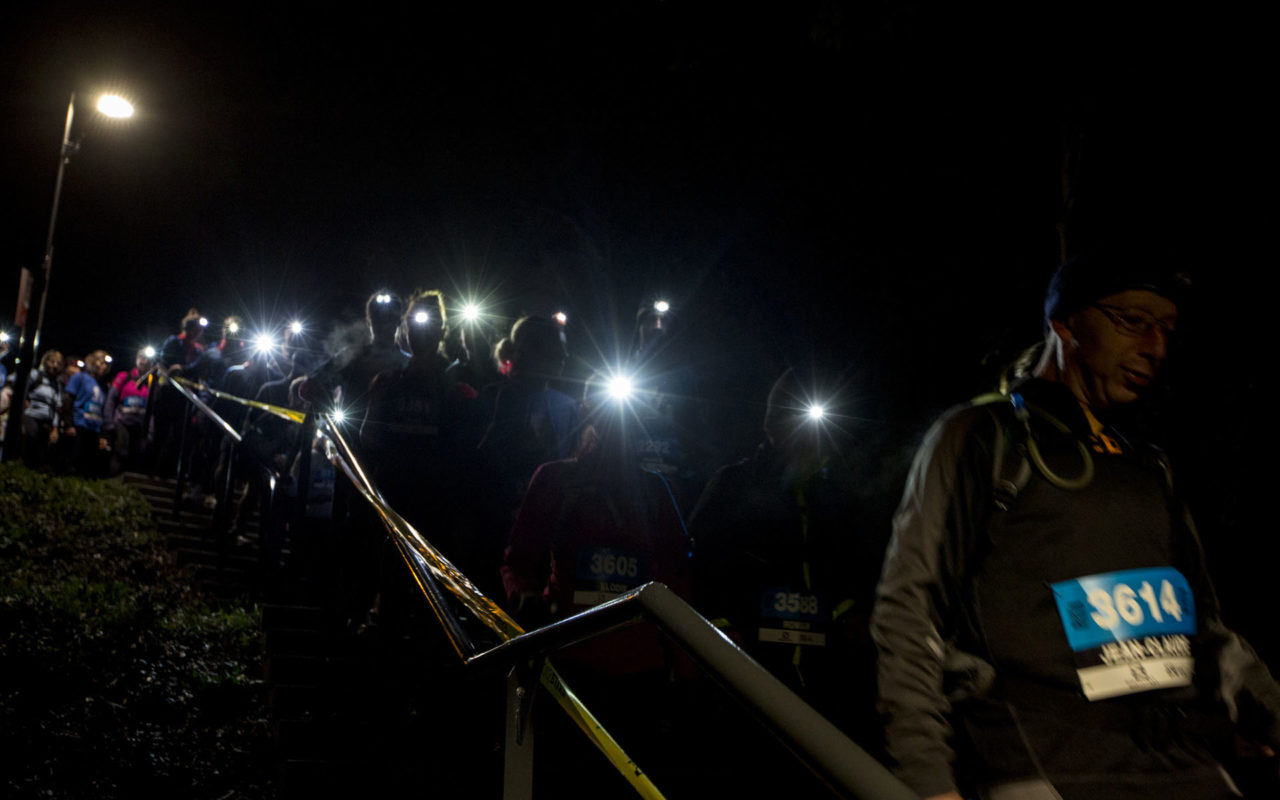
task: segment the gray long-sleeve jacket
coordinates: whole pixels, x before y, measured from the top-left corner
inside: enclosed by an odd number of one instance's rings
[[[924,797],[956,789],[958,771],[977,783],[1031,777],[1076,780],[1084,769],[1163,779],[1159,766],[1172,760],[1171,784],[1193,786],[1196,780],[1214,781],[1212,759],[1197,749],[1158,751],[1164,762],[1147,761],[1131,734],[1154,719],[1186,718],[1184,708],[1207,714],[1212,706],[1234,715],[1239,701],[1262,708],[1271,728],[1254,734],[1280,744],[1280,689],[1249,647],[1221,624],[1194,530],[1160,474],[1164,460],[1142,456],[1139,448],[1126,448],[1125,456],[1094,456],[1099,471],[1088,488],[1075,492],[1054,487],[1034,470],[1007,511],[999,510],[997,483],[1010,472],[996,470],[996,458],[1026,464],[1014,445],[1019,424],[1006,404],[962,406],[947,413],[932,427],[918,453],[897,516],[871,626],[880,654],[880,704],[886,719],[886,741],[900,777]],[[1196,602],[1195,687],[1147,692],[1095,702],[1085,700],[1049,585],[1079,576],[1164,564],[1176,566],[1187,577]],[[1077,442],[1090,434],[1078,407],[1062,386],[1033,381],[1022,388],[1029,402],[1039,403],[1070,424],[1068,435],[1032,423],[1051,468],[1073,477],[1083,468]]]

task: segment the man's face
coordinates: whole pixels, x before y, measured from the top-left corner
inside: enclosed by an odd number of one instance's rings
[[[1167,354],[1169,338],[1177,322],[1177,307],[1169,299],[1147,290],[1127,290],[1100,299],[1062,320],[1052,320],[1053,327],[1064,343],[1065,380],[1081,400],[1093,410],[1100,411],[1133,403],[1150,386]]]

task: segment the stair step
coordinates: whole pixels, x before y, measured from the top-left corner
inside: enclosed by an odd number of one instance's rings
[[[319,686],[303,684],[277,684],[268,689],[268,701],[273,719],[296,719],[321,715],[329,712],[331,707],[327,692]]]
[[[368,795],[368,766],[353,760],[326,760],[295,758],[289,758],[281,762],[278,775],[280,797],[284,800],[304,799],[311,800],[315,797],[352,794],[357,795]]]
[[[271,656],[264,660],[264,679],[270,684],[337,685],[355,685],[365,677],[367,672],[367,665],[359,660],[351,658],[336,658],[324,656]]]
[[[278,719],[272,726],[278,751],[283,756],[339,757],[350,754],[351,750],[359,746],[353,738],[350,721],[333,718]]]
[[[158,510],[153,503],[152,508],[157,524],[184,525],[195,527],[207,528],[212,524],[213,516],[211,512],[198,512],[185,509],[181,510],[177,518],[172,515],[171,508],[167,507]]]
[[[278,655],[322,655],[329,650],[330,638],[325,632],[312,629],[275,628],[266,631],[265,646],[268,657]]]
[[[323,630],[326,626],[326,615],[324,609],[318,606],[308,606],[277,604],[265,604],[263,608],[263,626],[264,630],[285,629],[302,629]]]
[[[177,563],[181,566],[211,567],[217,569],[224,569],[240,572],[250,572],[257,569],[260,563],[258,555],[245,547],[229,553],[222,553],[209,549],[182,548],[177,551]]]

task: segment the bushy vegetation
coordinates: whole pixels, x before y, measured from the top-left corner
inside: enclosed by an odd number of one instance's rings
[[[0,659],[6,679],[0,691],[0,752],[4,752],[0,794],[9,797],[169,797],[202,798],[262,797],[270,794],[265,701],[258,676],[261,660],[260,613],[253,607],[209,607],[192,587],[190,576],[177,568],[159,540],[146,502],[136,490],[118,483],[55,477],[4,464],[0,468]]]

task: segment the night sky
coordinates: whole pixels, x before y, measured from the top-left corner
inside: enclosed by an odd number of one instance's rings
[[[586,5],[449,3],[392,11],[224,4],[213,7],[53,4],[36,10],[0,12],[5,222],[0,228],[0,325],[11,331],[20,268],[40,265],[68,96],[76,91],[78,152],[67,169],[43,342],[72,354],[103,347],[120,356],[173,332],[187,307],[276,326],[297,314],[324,327],[352,318],[373,288],[434,288],[489,297],[507,315],[568,310],[573,354],[593,364],[627,338],[637,306],[662,294],[677,308],[691,362],[701,370],[730,452],[749,444],[769,382],[787,365],[815,357],[840,369],[871,495],[891,498],[919,433],[941,409],[985,389],[1001,364],[1039,337],[1042,288],[1058,258],[1064,145],[1074,154],[1075,236],[1124,235],[1190,262],[1198,290],[1156,430],[1178,460],[1229,604],[1248,604],[1256,582],[1273,577],[1257,550],[1275,553],[1268,496],[1276,436],[1257,378],[1271,311],[1275,94],[1261,17],[1191,14],[1165,6],[1158,15],[1083,5],[975,10],[964,4],[798,2],[754,5],[646,1]],[[126,93],[139,109],[129,124],[96,121],[91,100],[104,88]]]

